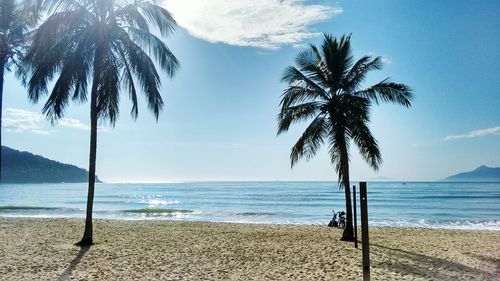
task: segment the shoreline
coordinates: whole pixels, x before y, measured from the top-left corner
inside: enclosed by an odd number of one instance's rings
[[[235,224],[241,224],[258,225],[267,226],[265,225],[303,226],[326,227],[329,222],[321,223],[292,223],[286,222],[282,223],[278,222],[263,222],[241,221],[222,221],[196,220],[172,219],[167,217],[163,218],[153,218],[149,219],[141,218],[110,218],[94,217],[94,220],[109,221],[133,221],[156,222],[162,222],[166,221],[179,222],[208,223]],[[374,225],[370,224],[370,229],[375,228],[385,228],[408,229],[418,229],[441,230],[446,230],[485,231],[500,232],[500,228],[474,228],[462,226],[444,227],[440,225],[434,226],[415,226],[411,225],[407,226],[381,225],[376,224]],[[0,215],[0,220],[5,219],[23,219],[46,220],[84,220],[85,216],[78,217],[74,216],[63,217],[37,216],[20,216]],[[358,229],[361,222],[358,219]]]
[[[361,249],[355,249],[352,243],[340,242],[341,230],[318,225],[263,224],[144,220],[94,220],[94,239],[97,244],[85,250],[72,245],[80,239],[83,232],[84,219],[0,218],[0,276],[0,280],[24,280],[28,279],[47,280],[101,280],[106,279],[117,280],[152,279],[175,280],[359,280],[361,276]],[[372,280],[494,280],[500,278],[500,232],[492,230],[457,230],[414,228],[370,227],[370,235],[372,270]]]

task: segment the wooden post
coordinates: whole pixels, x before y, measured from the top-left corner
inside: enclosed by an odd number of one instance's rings
[[[355,244],[355,248],[358,248],[358,244],[357,227],[357,214],[356,197],[356,187],[354,184],[353,189],[353,207],[354,215],[354,230]]]
[[[363,264],[363,281],[370,281],[370,269],[369,248],[369,244],[368,221],[367,198],[367,191],[366,182],[360,182],[360,187],[361,209],[361,217],[362,239],[362,256]]]

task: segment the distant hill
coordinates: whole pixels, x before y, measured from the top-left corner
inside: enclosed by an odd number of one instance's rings
[[[460,173],[446,178],[445,180],[450,181],[500,181],[500,167],[488,167],[483,165],[472,171]]]
[[[370,178],[369,177],[368,181],[376,181],[385,182],[392,181],[396,181],[395,179],[383,176],[376,176],[378,177]]]
[[[88,178],[88,173],[86,170],[73,165],[65,164],[45,158],[44,157],[27,152],[19,151],[8,147],[2,146],[2,158],[1,183],[60,183],[64,182],[68,183],[87,182]],[[100,182],[97,177],[95,181]]]

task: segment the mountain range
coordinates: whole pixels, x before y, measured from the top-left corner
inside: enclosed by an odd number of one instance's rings
[[[88,171],[73,165],[61,163],[47,158],[24,151],[19,151],[2,145],[1,178],[1,183],[67,183],[88,182]],[[100,180],[96,176],[96,182],[100,182]]]
[[[450,176],[445,179],[447,181],[500,181],[500,167],[488,167],[483,165],[473,170],[468,172],[464,172],[460,173]]]

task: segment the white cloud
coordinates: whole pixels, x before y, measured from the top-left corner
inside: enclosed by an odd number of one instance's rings
[[[494,135],[500,135],[500,125],[496,127],[488,128],[476,130],[471,131],[464,134],[458,135],[453,135],[447,136],[444,140],[446,141],[459,139],[466,138],[473,138],[485,136]]]
[[[310,29],[313,24],[326,20],[343,11],[341,8],[329,5],[309,4],[302,0],[164,0],[164,5],[173,15],[179,25],[183,27],[193,36],[212,42],[219,42],[239,46],[249,46],[270,49],[276,49],[284,45],[299,45],[304,40],[320,34]]]
[[[9,108],[5,110],[4,117],[2,120],[2,127],[8,132],[30,132],[35,134],[46,135],[56,132],[55,130],[51,129],[50,122],[46,120],[45,116],[37,112],[33,112],[20,109]],[[87,131],[91,130],[89,126],[79,120],[71,118],[63,118],[57,121],[56,126],[64,127]],[[97,128],[101,131],[106,131],[106,128],[100,126]]]
[[[49,131],[44,129],[43,123],[44,119],[44,116],[38,113],[17,109],[7,108],[4,114],[5,117],[2,120],[2,124],[3,128],[8,132],[31,132],[37,134],[41,134],[45,135],[49,134]]]
[[[70,118],[63,118],[56,123],[61,126],[67,127],[84,130],[90,130],[90,127],[79,120]]]

